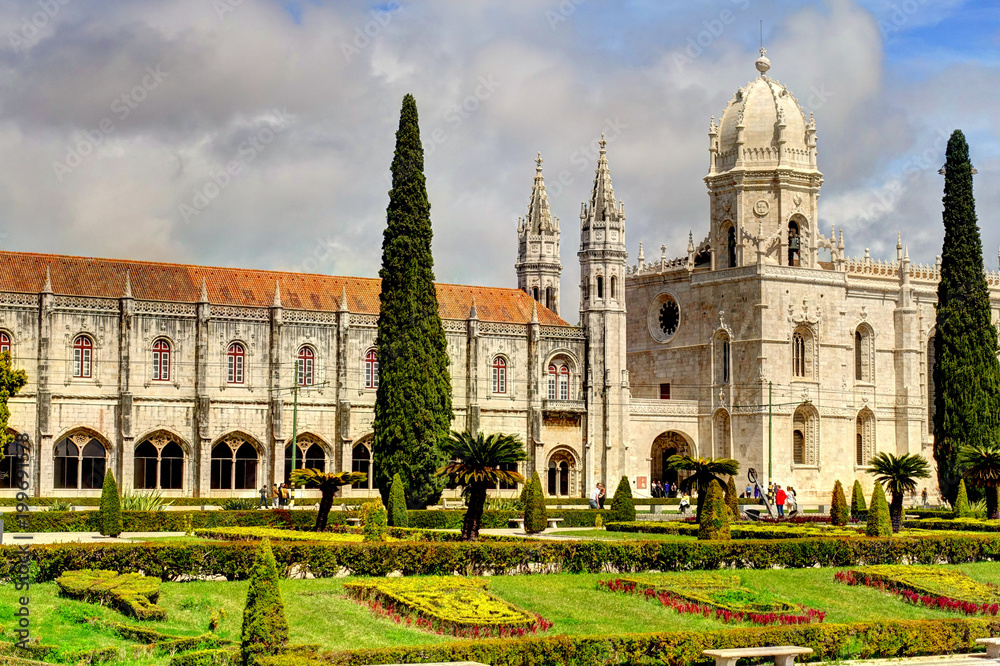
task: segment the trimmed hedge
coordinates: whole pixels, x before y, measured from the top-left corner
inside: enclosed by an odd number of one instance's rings
[[[315,523],[316,511],[288,511],[280,509],[266,510],[242,511],[201,510],[183,511],[121,512],[123,531],[132,532],[185,531],[187,518],[193,528],[202,528],[232,526],[253,526],[310,529]],[[20,520],[6,522],[6,529],[11,532],[23,531],[32,532],[100,532],[100,511],[70,511],[62,512],[46,511],[27,513],[26,529],[22,529]],[[355,516],[355,512],[331,512],[329,524],[346,524],[346,518]]]
[[[854,538],[859,530],[851,527],[822,529],[808,523],[794,525],[775,522],[771,523],[740,523],[729,527],[729,539],[771,539],[840,538]],[[701,528],[698,523],[682,521],[655,522],[651,521],[635,521],[637,522],[609,523],[606,527],[607,532],[617,532],[655,534],[670,534],[684,536],[701,537]]]
[[[493,639],[322,653],[310,657],[285,655],[262,659],[262,666],[358,666],[372,664],[472,661],[499,666],[520,666],[524,664],[573,664],[577,666],[594,666],[612,664],[661,663],[670,666],[713,662],[702,654],[703,650],[781,645],[795,645],[813,648],[813,659],[863,659],[961,653],[983,650],[974,643],[976,638],[993,636],[1000,632],[1000,620],[979,618],[925,621],[887,621],[847,624],[816,624],[760,628],[587,636],[532,637],[514,640]]]
[[[383,576],[396,570],[408,575],[551,573],[668,571],[694,569],[745,568],[753,569],[910,563],[933,564],[1000,560],[1000,535],[936,535],[923,537],[859,538],[808,538],[804,539],[721,541],[612,541],[528,540],[521,542],[403,542],[368,544],[327,544],[284,542],[272,544],[280,575],[331,577],[341,574]],[[123,544],[56,544],[32,546],[30,557],[38,564],[36,582],[51,581],[66,570],[89,568],[142,573],[167,580],[224,575],[230,581],[248,577],[256,547],[253,542],[210,543],[139,542]],[[6,545],[0,551],[0,579],[9,579],[20,567],[18,548]]]
[[[409,527],[420,529],[461,529],[465,510],[409,510]],[[547,518],[563,518],[560,527],[593,527],[597,516],[601,516],[605,523],[609,520],[610,510],[546,509]],[[509,529],[511,518],[522,518],[522,511],[483,511],[482,529]]]
[[[102,605],[106,603],[128,616],[134,617],[139,620],[156,620],[166,618],[166,613],[163,608],[156,605],[159,595],[161,581],[157,578],[134,573],[120,574],[116,571],[84,569],[64,572],[56,581],[63,594],[70,597]]]
[[[918,521],[909,521],[904,525],[907,529],[945,530],[975,532],[1000,532],[1000,520],[989,520],[974,518],[958,518],[943,520],[931,518],[925,518]]]

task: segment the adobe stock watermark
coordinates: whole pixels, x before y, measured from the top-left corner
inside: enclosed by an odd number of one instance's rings
[[[900,2],[890,4],[890,11],[878,19],[877,23],[882,37],[884,38],[888,37],[890,33],[897,32],[924,6],[928,4],[928,0],[903,0]]]
[[[14,458],[11,472],[17,478],[11,479],[11,488],[17,488],[16,499],[16,519],[20,533],[12,535],[15,541],[32,540],[28,504],[31,474],[30,469],[31,456],[29,436],[23,433],[16,435],[8,450]],[[30,544],[18,542],[16,555],[17,563],[11,566],[11,578],[15,585],[15,590],[24,594],[16,600],[17,610],[13,612],[15,626],[11,633],[17,640],[13,645],[24,649],[28,649],[31,636],[30,603],[30,595],[32,554]]]
[[[570,162],[581,173],[585,173],[596,166],[600,151],[600,139],[595,138],[588,144],[579,146],[570,156]],[[572,171],[564,169],[554,176],[546,179],[546,189],[550,200],[557,199],[568,187],[574,183],[575,178]],[[607,144],[613,144],[628,127],[617,115],[614,119],[606,118],[601,136]]]
[[[703,29],[686,37],[686,47],[681,51],[674,51],[671,56],[678,71],[681,72],[686,66],[691,64],[699,57],[714,43],[721,37],[727,27],[736,21],[736,13],[731,9],[727,8],[722,10],[716,18],[702,21]],[[751,4],[751,0],[730,0],[731,4],[739,11],[745,11]]]
[[[63,162],[53,161],[52,167],[59,182],[63,182],[64,178],[83,163],[84,159],[93,153],[109,135],[115,132],[117,128],[111,117],[105,116],[94,129],[77,131],[74,143],[66,144],[66,154]],[[110,110],[119,121],[123,121],[169,76],[169,72],[161,71],[159,64],[154,67],[146,67],[146,74],[137,85],[114,99],[110,105]]]
[[[361,25],[353,27],[354,36],[351,42],[341,41],[340,48],[346,62],[350,63],[353,58],[370,45],[374,40],[391,22],[394,14],[400,11],[401,7],[397,5],[393,5],[386,9],[373,9],[367,14],[372,18]]]
[[[23,16],[17,27],[8,32],[8,40],[13,51],[17,53],[33,44],[41,32],[70,0],[37,0],[39,9],[30,15]]]
[[[276,137],[288,127],[292,118],[286,109],[274,108],[272,112],[275,125],[262,127],[239,144],[234,159],[227,162],[225,168],[216,171],[200,185],[195,187],[189,204],[185,202],[178,204],[178,211],[185,223],[189,223],[209,206],[233,181],[236,177],[244,173],[248,165],[274,141]]]
[[[950,134],[940,127],[936,129],[937,135],[932,146],[909,158],[904,164],[900,177],[887,180],[883,185],[874,191],[873,196],[876,200],[859,213],[859,218],[867,222],[875,221],[893,210],[896,204],[905,193],[909,183],[928,170],[937,170],[944,159],[945,151]]]
[[[576,12],[578,7],[586,2],[586,0],[562,0],[555,9],[546,10],[545,17],[549,25],[551,31],[556,31],[559,24],[568,21],[571,16]]]

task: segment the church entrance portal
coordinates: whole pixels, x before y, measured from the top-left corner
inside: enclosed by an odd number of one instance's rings
[[[685,472],[679,472],[667,469],[667,460],[674,455],[690,455],[691,451],[686,438],[678,432],[670,431],[658,435],[652,445],[650,459],[650,481],[659,481],[665,485],[678,483],[689,474]]]

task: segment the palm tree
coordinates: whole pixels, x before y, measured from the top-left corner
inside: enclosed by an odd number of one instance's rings
[[[689,455],[672,455],[667,461],[667,468],[671,470],[694,472],[679,483],[679,488],[688,493],[692,485],[697,485],[697,518],[700,519],[704,500],[707,496],[709,485],[714,480],[718,482],[721,488],[726,488],[728,484],[724,477],[735,475],[739,472],[739,462],[730,458],[695,458]]]
[[[1000,484],[1000,446],[994,445],[970,445],[961,447],[959,455],[959,463],[964,469],[963,477],[971,484],[977,487],[986,489],[987,519],[999,519],[997,488]]]
[[[314,530],[321,531],[325,530],[335,494],[338,488],[358,482],[363,482],[367,480],[367,474],[358,472],[349,472],[329,473],[313,468],[300,468],[291,472],[290,477],[291,486],[302,485],[320,488],[322,494]]]
[[[891,492],[890,513],[893,532],[898,533],[901,527],[903,498],[905,493],[915,491],[918,479],[930,477],[930,469],[926,459],[916,454],[905,454],[898,456],[885,452],[881,452],[870,461],[868,473],[877,475],[876,480],[885,488]]]
[[[526,456],[522,443],[517,436],[499,433],[485,436],[481,433],[476,435],[466,432],[452,432],[450,439],[442,443],[442,449],[451,461],[439,470],[438,474],[449,478],[450,483],[465,487],[469,492],[469,504],[463,521],[462,540],[474,540],[478,539],[488,489],[500,483],[524,483],[525,479],[519,472],[504,469],[504,467],[525,460]]]

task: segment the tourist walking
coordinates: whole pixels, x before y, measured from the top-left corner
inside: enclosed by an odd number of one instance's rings
[[[600,491],[598,499],[599,503],[599,508],[604,510],[604,506],[606,494],[606,487],[602,484],[600,484]]]
[[[282,483],[279,488],[279,506],[283,507],[287,505],[289,498],[289,494],[288,489],[285,483]]]
[[[928,492],[926,488],[924,488],[921,493],[922,503],[923,508],[925,509],[929,508],[928,497]]]
[[[591,509],[599,509],[600,507],[601,495],[603,487],[602,483],[597,483],[591,495],[589,500],[589,504]]]
[[[787,498],[787,494],[785,490],[782,489],[780,485],[775,484],[774,489],[774,496],[778,518],[784,517],[784,505]]]
[[[259,495],[260,499],[259,504],[259,508],[268,508],[268,499],[269,491],[267,486],[265,482],[261,487],[259,491]]]
[[[279,491],[277,484],[273,484],[271,490],[270,495],[271,503],[273,508],[277,508],[279,504],[279,500],[280,496]]]

